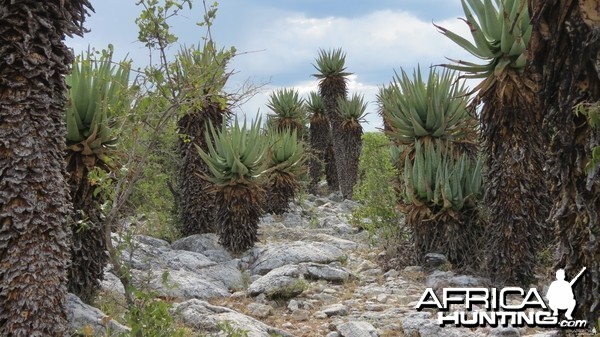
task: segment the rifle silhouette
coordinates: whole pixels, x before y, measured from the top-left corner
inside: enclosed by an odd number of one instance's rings
[[[581,271],[569,282],[570,286],[572,286],[583,273],[586,269],[586,267],[583,267]]]

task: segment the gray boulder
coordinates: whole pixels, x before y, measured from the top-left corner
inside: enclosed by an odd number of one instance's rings
[[[218,235],[210,233],[208,234],[198,234],[189,236],[176,241],[171,245],[172,249],[189,251],[202,254],[214,262],[225,262],[233,259],[228,251],[218,243]]]
[[[352,321],[344,323],[336,325],[336,329],[342,337],[378,337],[379,335],[376,329],[370,323],[363,321]]]
[[[138,288],[149,288],[155,291],[162,297],[187,298],[205,299],[217,297],[228,297],[230,293],[225,283],[209,280],[202,274],[181,269],[179,270],[172,270],[168,271],[168,276],[164,280],[165,272],[158,270],[142,271],[132,270],[132,274],[134,283]]]
[[[111,271],[105,270],[103,279],[100,285],[102,290],[113,293],[123,295],[125,294],[125,290],[122,283],[117,276],[115,276]]]
[[[314,279],[321,279],[334,282],[345,282],[350,278],[351,274],[350,272],[343,268],[338,268],[327,265],[315,263],[305,263],[301,265],[304,265],[306,269],[308,277]]]
[[[304,276],[307,272],[305,267],[300,265],[287,265],[272,270],[249,285],[247,291],[250,296],[256,296],[263,293],[269,297],[293,297],[299,295],[304,290],[301,286],[303,281]]]
[[[68,312],[67,314],[69,326],[69,332],[71,336],[78,332],[81,332],[85,329],[92,329],[94,336],[106,336],[110,331],[110,336],[116,336],[129,332],[130,328],[123,325],[112,319],[108,316],[98,309],[84,303],[76,295],[69,293],[67,297]]]
[[[293,337],[288,332],[265,324],[253,318],[227,308],[213,305],[207,302],[197,299],[193,299],[180,303],[174,304],[172,312],[180,316],[184,324],[193,329],[214,334],[219,333],[219,325],[228,322],[231,327],[246,331],[248,337],[270,337],[274,335],[285,337]]]
[[[402,327],[405,335],[410,336],[430,337],[445,336],[449,337],[472,336],[476,335],[468,328],[445,327],[440,327],[436,319],[432,318],[431,314],[426,312],[415,312],[405,317],[401,318]]]
[[[286,243],[268,246],[261,251],[257,259],[253,264],[251,268],[251,273],[263,275],[276,268],[287,265],[305,262],[328,263],[342,259],[345,254],[342,250],[331,244],[320,242],[314,242],[296,241],[294,242]]]

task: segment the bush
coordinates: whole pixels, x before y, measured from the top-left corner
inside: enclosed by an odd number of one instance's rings
[[[366,230],[372,235],[382,231],[382,236],[395,236],[399,230],[400,216],[396,208],[396,194],[394,188],[394,182],[398,173],[392,162],[389,150],[389,141],[383,133],[377,132],[368,132],[363,135],[363,147],[359,161],[359,179],[354,191],[354,198],[360,205],[352,214],[353,223]]]

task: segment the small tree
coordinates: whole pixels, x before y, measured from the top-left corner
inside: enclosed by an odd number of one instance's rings
[[[399,207],[406,215],[406,221],[411,229],[418,259],[422,259],[426,253],[436,252],[446,254],[453,265],[479,267],[477,248],[482,237],[482,227],[476,208],[481,192],[481,163],[477,158],[473,144],[476,134],[476,122],[467,109],[468,96],[463,82],[457,81],[455,74],[447,70],[440,73],[432,69],[426,82],[418,68],[411,80],[403,70],[380,97],[385,117],[389,124],[387,135],[395,144],[392,148],[392,159],[403,176],[399,178],[398,190],[401,196]]]
[[[209,132],[205,133],[208,152],[196,146],[201,157],[207,165],[210,171],[210,176],[204,177],[215,185],[210,191],[215,195],[215,202],[217,206],[216,217],[218,227],[219,243],[234,253],[240,253],[252,247],[257,240],[258,221],[263,213],[262,207],[265,201],[265,192],[261,185],[264,171],[264,158],[267,148],[266,138],[261,134],[260,126],[261,122],[258,118],[247,129],[245,121],[241,127],[236,120],[232,127],[228,129],[224,121],[218,132],[209,122]]]
[[[298,139],[297,132],[287,129],[283,131],[270,130],[267,137],[269,141],[266,159],[266,187],[267,197],[265,209],[266,213],[278,214],[282,214],[289,209],[289,202],[292,201],[299,187],[299,176],[304,173],[304,164],[305,160],[303,143]]]
[[[131,104],[128,96],[129,66],[125,63],[117,65],[112,64],[112,50],[103,53],[98,60],[89,52],[78,57],[73,66],[73,72],[66,77],[70,100],[66,112],[67,132],[66,136],[67,152],[66,158],[69,187],[74,209],[70,225],[73,234],[68,289],[87,303],[91,303],[99,287],[108,259],[101,206],[104,202],[103,194],[97,190],[99,182],[93,177],[98,175],[98,170],[107,175],[115,170],[115,147],[117,140],[111,127],[114,123],[114,113],[125,114]]]
[[[358,162],[351,163],[347,162],[345,150],[343,146],[343,131],[341,127],[342,119],[338,109],[338,100],[341,98],[345,99],[347,95],[347,77],[351,74],[345,71],[345,55],[341,49],[326,51],[321,49],[317,58],[315,67],[319,73],[312,75],[319,79],[319,93],[323,99],[325,107],[325,112],[327,116],[331,130],[332,147],[337,173],[337,177],[340,187],[345,189],[341,191],[344,197],[349,196],[350,192],[347,188],[351,184],[345,183],[349,178],[346,174],[348,165],[358,165]]]
[[[359,159],[362,147],[362,137],[363,131],[361,123],[366,115],[366,110],[367,106],[362,96],[355,94],[348,100],[341,98],[338,101],[338,107],[341,118],[341,122],[340,126],[342,136],[341,141],[345,154],[346,162],[344,175],[347,178],[340,182],[340,187],[345,198],[352,199],[354,187],[358,179],[358,167]]]
[[[323,167],[324,163],[325,169],[326,180],[330,189],[335,190],[339,190],[339,183],[337,177],[337,170],[333,154],[331,134],[331,130],[327,116],[325,112],[325,106],[322,97],[316,92],[310,92],[308,100],[306,102],[306,108],[310,116],[310,135],[309,137],[312,153],[309,164],[309,172],[310,178],[309,191],[315,195],[317,192],[317,187],[322,175]]]
[[[534,270],[538,260],[538,253],[548,242],[550,238],[546,223],[549,205],[548,186],[543,169],[546,137],[542,128],[542,116],[536,89],[536,77],[527,68],[527,49],[532,32],[527,0],[508,0],[494,1],[471,0],[462,2],[463,7],[474,44],[444,28],[436,26],[442,33],[470,53],[483,60],[482,64],[459,61],[443,66],[467,73],[463,77],[484,79],[476,89],[478,96],[476,100],[484,102],[480,112],[481,130],[485,160],[486,191],[484,203],[489,212],[487,263],[490,275],[494,281],[516,283],[526,286],[535,279]]]

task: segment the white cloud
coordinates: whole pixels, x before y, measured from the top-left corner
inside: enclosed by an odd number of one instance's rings
[[[282,83],[287,83],[286,87],[294,87],[305,97],[309,91],[317,90],[317,81],[309,76],[314,72],[313,64],[319,48],[334,48],[341,47],[347,55],[346,63],[348,70],[354,74],[349,77],[348,87],[350,94],[355,92],[364,94],[369,104],[366,131],[382,127],[382,122],[377,114],[376,96],[379,86],[389,83],[394,75],[394,69],[405,68],[410,73],[419,63],[424,72],[429,65],[447,62],[445,56],[460,59],[471,59],[466,52],[438,32],[431,22],[425,22],[409,12],[386,10],[373,12],[354,18],[333,17],[313,18],[301,13],[282,12],[276,20],[256,22],[243,32],[234,43],[240,51],[266,49],[264,51],[238,57],[234,65],[240,72],[239,76],[268,77],[272,76],[273,84],[268,86],[242,107],[246,115],[254,117],[259,109],[264,114],[269,112],[266,106],[270,92],[280,88]],[[468,27],[461,21],[451,18],[436,23],[464,36],[468,36]],[[307,80],[295,79],[290,80],[291,74],[298,76],[306,76]],[[307,75],[297,75],[299,70],[305,70]]]
[[[330,17],[324,18],[312,18],[300,13],[290,13],[273,21],[263,21],[263,25],[253,25],[250,29],[243,31],[236,44],[239,50],[266,50],[249,56],[242,56],[237,60],[236,69],[257,76],[265,76],[292,71],[299,68],[307,69],[313,63],[319,48],[333,48],[342,47],[347,55],[347,64],[350,71],[358,73],[373,70],[389,69],[391,79],[392,69],[401,67],[412,67],[419,63],[423,66],[444,62],[444,55],[458,58],[466,55],[462,50],[437,31],[431,22],[424,22],[409,12],[386,10],[369,13],[357,18]],[[462,34],[467,34],[468,30],[465,24],[455,18],[438,22],[445,27]]]

